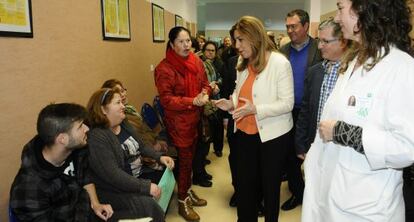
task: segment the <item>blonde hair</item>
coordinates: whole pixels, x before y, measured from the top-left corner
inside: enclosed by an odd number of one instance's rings
[[[257,73],[259,73],[265,68],[266,64],[266,52],[272,51],[276,50],[274,45],[268,36],[262,22],[258,18],[251,16],[242,16],[239,20],[234,26],[236,30],[242,34],[250,44],[252,51],[252,55],[251,64]],[[237,69],[239,71],[245,70],[249,62],[249,59],[243,59],[243,61],[238,64]]]

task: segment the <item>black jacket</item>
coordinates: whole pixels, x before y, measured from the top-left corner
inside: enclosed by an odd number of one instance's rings
[[[305,78],[304,89],[304,93],[303,97],[300,111],[296,122],[295,141],[295,148],[297,154],[301,154],[306,153],[309,149],[311,144],[314,140],[316,134],[317,124],[317,118],[319,105],[320,95],[321,88],[324,76],[324,69],[321,62],[309,68],[307,74]]]
[[[89,221],[89,217],[92,213],[88,195],[83,186],[89,183],[87,157],[87,149],[83,148],[75,151],[67,158],[64,165],[60,167],[55,167],[43,158],[42,151],[44,144],[40,138],[36,135],[24,148],[22,154],[22,163],[17,175],[11,187],[10,200],[10,206],[18,221]]]

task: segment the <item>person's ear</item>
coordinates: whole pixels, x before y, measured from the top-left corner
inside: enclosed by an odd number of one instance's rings
[[[303,25],[307,33],[309,30],[309,23],[307,22]]]
[[[60,144],[66,146],[69,142],[69,135],[66,133],[60,133],[55,139],[55,144]]]
[[[101,110],[104,115],[107,115],[107,112],[105,107],[103,106],[101,106]]]

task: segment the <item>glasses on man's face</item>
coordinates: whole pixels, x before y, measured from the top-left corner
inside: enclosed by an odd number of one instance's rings
[[[205,51],[210,52],[215,52],[217,50],[213,49],[205,49]]]
[[[290,30],[296,30],[301,24],[302,23],[298,23],[294,24],[290,24],[286,25],[286,29],[288,30],[292,29]]]
[[[318,44],[322,45],[326,45],[339,40],[338,38],[335,38],[333,39],[328,40],[324,39],[318,39]]]

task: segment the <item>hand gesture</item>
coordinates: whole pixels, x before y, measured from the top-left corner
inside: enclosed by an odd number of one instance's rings
[[[211,87],[213,91],[213,95],[215,95],[219,93],[220,91],[220,90],[216,82],[217,81],[213,81],[210,83],[210,87]]]
[[[223,98],[223,99],[216,100],[212,100],[213,104],[219,108],[220,109],[226,111],[232,110],[234,108],[233,103],[230,98],[230,100],[228,100]]]
[[[325,143],[333,140],[333,129],[337,121],[335,120],[323,120],[325,121],[320,121],[319,126],[319,133],[320,137]]]
[[[234,110],[232,114],[233,114],[233,118],[236,122],[249,115],[256,114],[256,107],[250,100],[240,97],[239,100],[245,103],[244,105]]]
[[[97,216],[103,220],[106,221],[113,215],[113,210],[111,206],[112,205],[106,204],[96,204],[91,206],[94,212],[96,215]]]
[[[198,106],[200,107],[205,105],[209,100],[209,97],[206,89],[203,89],[202,92],[199,93],[193,100],[193,105]]]
[[[160,162],[165,165],[165,166],[171,170],[174,168],[174,162],[172,158],[168,156],[161,156],[160,158]]]
[[[158,187],[159,186],[153,183],[151,183],[150,189],[150,193],[154,198],[158,200],[159,199],[161,194],[161,189]]]

